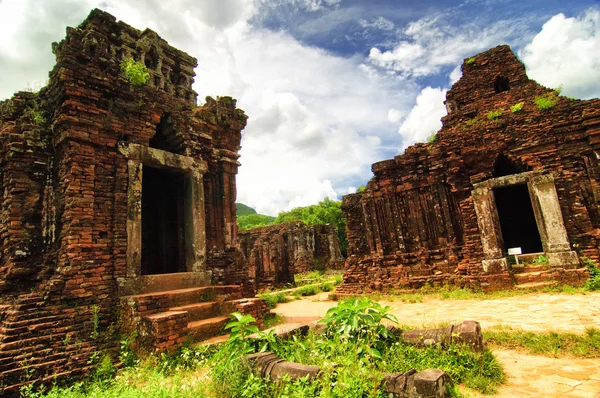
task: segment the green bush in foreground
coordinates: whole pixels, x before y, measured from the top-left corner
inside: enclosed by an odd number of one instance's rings
[[[394,321],[387,308],[364,298],[339,303],[323,320],[327,327],[325,335],[311,332],[305,337],[295,336],[288,340],[277,340],[273,334],[260,332],[256,338],[251,338],[250,334],[256,332],[252,316],[236,313],[227,327],[232,332],[228,341],[218,347],[212,346],[183,347],[177,354],[154,356],[129,368],[122,369],[116,378],[77,383],[67,388],[55,387],[45,395],[28,390],[24,396],[29,397],[75,398],[84,397],[155,397],[174,398],[195,396],[222,398],[293,398],[315,397],[328,398],[385,398],[380,383],[385,373],[405,372],[411,369],[439,368],[450,374],[458,382],[484,393],[494,392],[496,386],[504,380],[504,373],[490,352],[474,353],[466,346],[451,346],[441,350],[435,347],[421,348],[397,342],[382,329],[381,320]],[[274,351],[280,358],[308,365],[319,365],[322,370],[318,379],[309,382],[305,379],[287,380],[277,384],[254,375],[243,355],[257,351]],[[461,396],[457,389],[450,390],[451,396]]]

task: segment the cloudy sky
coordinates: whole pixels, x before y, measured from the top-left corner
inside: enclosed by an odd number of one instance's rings
[[[461,60],[500,44],[510,44],[527,67],[529,76],[550,87],[564,86],[564,94],[580,98],[600,97],[600,0],[200,0],[0,0],[0,99],[9,98],[14,91],[43,87],[54,61],[49,44],[64,37],[65,27],[78,25],[95,6],[138,28],[150,27],[175,46],[198,58],[195,87],[200,96],[232,95],[251,118],[243,134],[241,166],[238,178],[238,200],[265,214],[276,215],[279,211],[318,202],[325,197],[338,198],[370,180],[370,165],[376,161],[391,158],[415,142],[423,141],[431,132],[441,127],[446,90],[459,78]]]

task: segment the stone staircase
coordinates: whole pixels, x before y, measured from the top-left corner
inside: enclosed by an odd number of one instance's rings
[[[517,265],[512,265],[512,270],[516,289],[539,289],[548,286],[552,286],[556,284],[556,281],[553,277],[553,271],[548,265],[544,264],[540,265],[521,264]]]
[[[155,352],[168,351],[174,349],[186,340],[201,341],[224,333],[224,327],[229,321],[231,312],[239,312],[252,315],[257,321],[257,326],[262,327],[262,320],[264,313],[268,311],[264,301],[258,298],[242,298],[242,287],[236,285],[212,286],[191,287],[150,292],[132,295],[122,296],[120,300],[122,325],[125,330],[130,332],[137,331],[138,343],[147,350]]]

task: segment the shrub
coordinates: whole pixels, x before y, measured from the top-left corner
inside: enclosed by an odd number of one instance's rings
[[[472,58],[468,58],[465,62],[466,65],[471,66],[475,64],[476,62],[476,58],[474,57],[470,57]]]
[[[600,268],[597,264],[595,260],[583,257],[583,264],[587,266],[589,273],[589,277],[585,285],[586,290],[596,291],[600,290]]]
[[[504,112],[500,109],[498,110],[489,111],[487,115],[488,120],[496,120],[500,118]]]
[[[316,285],[308,285],[300,288],[296,290],[293,294],[296,296],[310,296],[318,294],[320,291],[319,287]]]
[[[524,102],[520,102],[510,107],[511,112],[514,113],[520,112],[523,108],[524,104]]]
[[[147,83],[150,77],[146,67],[143,63],[135,61],[133,58],[126,58],[120,65],[121,70],[124,76],[132,85],[137,86],[141,86]]]
[[[544,95],[535,97],[533,103],[541,110],[546,110],[550,109],[554,107],[558,101],[558,99],[555,92]]]

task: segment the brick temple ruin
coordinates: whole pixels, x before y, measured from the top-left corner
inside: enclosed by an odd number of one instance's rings
[[[265,309],[263,301],[253,298],[255,283],[237,241],[235,205],[240,138],[247,118],[230,97],[208,98],[203,106],[196,107],[197,95],[192,89],[196,59],[174,48],[150,30],[139,31],[97,9],[78,28],[67,28],[66,39],[52,46],[57,61],[46,87],[36,94],[21,92],[0,104],[0,189],[2,196],[0,232],[0,392],[14,392],[25,380],[46,380],[85,373],[95,351],[117,351],[119,333],[137,330],[139,338],[150,349],[164,350],[174,347],[190,335],[200,339],[220,329],[227,321],[228,312],[238,310],[260,318]],[[143,86],[135,86],[122,75],[120,64],[129,57],[147,65],[150,80]]]
[[[446,105],[448,113],[433,143],[416,144],[394,158],[373,164],[374,175],[364,192],[343,197],[342,209],[347,220],[348,255],[343,285],[337,291],[346,293],[409,288],[446,284],[475,287],[487,290],[508,288],[519,282],[557,281],[578,285],[587,278],[587,270],[579,265],[578,253],[597,260],[600,234],[600,154],[600,100],[575,100],[564,97],[528,78],[524,66],[507,46],[499,46],[467,60],[462,65],[463,76],[447,93]],[[508,248],[520,247],[526,258],[544,256],[548,263],[535,269],[536,273],[514,274],[509,273]],[[540,109],[534,102],[537,96],[550,103],[549,109]]]
[[[245,231],[240,231],[238,236],[241,248],[251,268],[255,273],[254,277],[258,288],[269,288],[294,283],[294,275],[315,270],[325,270],[344,269],[344,259],[340,251],[336,227],[329,224],[308,225],[301,222],[286,223],[255,228]]]

